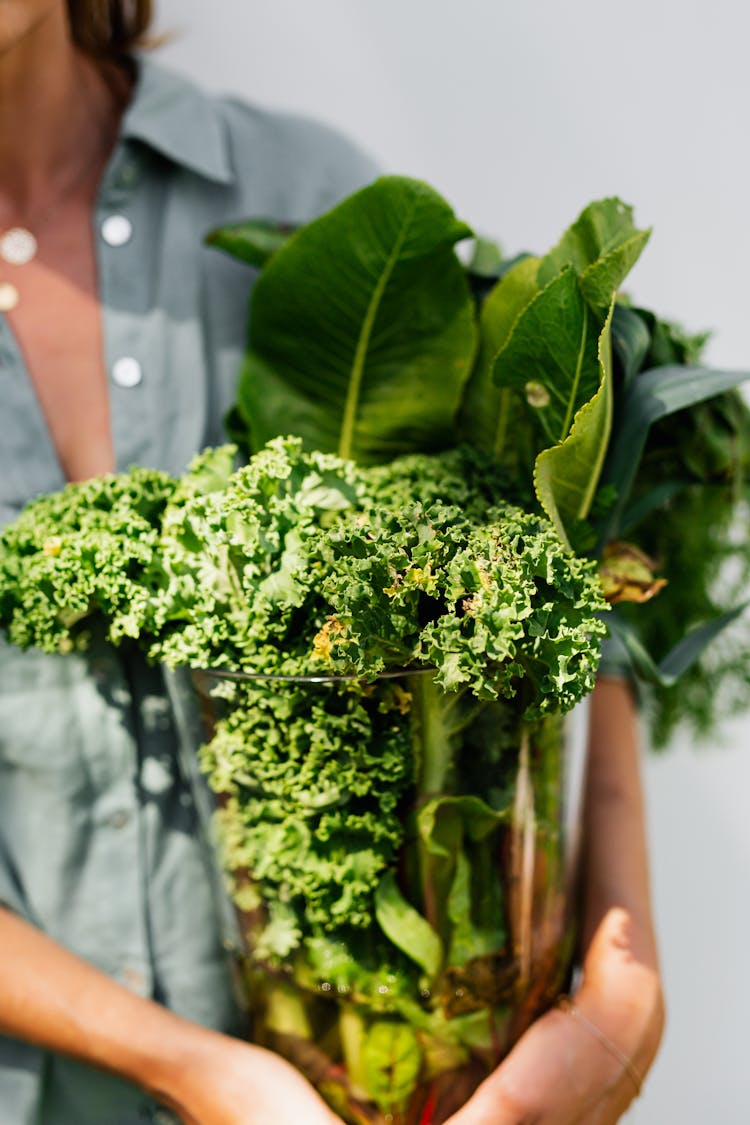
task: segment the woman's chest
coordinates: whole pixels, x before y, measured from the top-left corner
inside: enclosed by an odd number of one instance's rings
[[[28,379],[63,476],[70,481],[113,470],[113,456],[101,313],[98,300],[98,285],[94,238],[88,209],[68,208],[54,228],[47,232],[37,255],[23,266],[6,267],[18,296],[17,304],[7,312],[7,324],[23,361]]]

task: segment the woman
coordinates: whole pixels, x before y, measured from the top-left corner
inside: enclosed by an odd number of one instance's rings
[[[149,27],[150,4],[111,0],[0,0],[0,522],[10,519],[31,496],[98,473],[140,462],[179,473],[198,447],[221,440],[221,419],[232,398],[244,331],[247,276],[243,268],[200,245],[210,226],[252,213],[301,223],[372,177],[372,166],[338,136],[310,123],[211,99],[132,52]],[[180,772],[172,719],[158,670],[148,669],[136,654],[95,643],[88,654],[54,658],[0,647],[0,999],[0,1121],[15,1125],[130,1125],[164,1116],[160,1103],[195,1125],[256,1125],[337,1120],[298,1074],[280,1059],[228,1035],[238,1024],[205,850],[200,845],[190,787]],[[617,1120],[655,1054],[661,1027],[661,1002],[650,914],[632,706],[624,686],[606,680],[594,697],[588,804],[588,854],[584,980],[573,1011],[552,1011],[533,1027],[507,1060],[453,1119],[455,1125],[533,1121],[606,1125]]]

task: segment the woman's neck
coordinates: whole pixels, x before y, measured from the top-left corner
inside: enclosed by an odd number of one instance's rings
[[[0,228],[22,222],[54,205],[90,169],[102,166],[116,138],[119,119],[128,94],[125,78],[119,97],[96,63],[77,50],[70,38],[62,5],[23,36],[0,52]]]

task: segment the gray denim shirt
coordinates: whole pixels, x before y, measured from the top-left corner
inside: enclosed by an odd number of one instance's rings
[[[0,901],[130,988],[206,1025],[232,1030],[238,1020],[208,849],[202,842],[190,765],[180,764],[179,741],[161,670],[148,667],[133,648],[116,651],[97,641],[87,654],[55,657],[12,649],[0,639]],[[99,192],[94,221],[116,465],[119,470],[136,463],[179,473],[199,448],[223,441],[222,418],[232,402],[245,332],[252,270],[201,243],[212,226],[254,215],[295,223],[309,219],[373,177],[374,166],[337,133],[312,122],[210,97],[147,58],[137,58],[138,82]],[[128,1125],[171,1118],[131,1086],[78,1064],[0,1036],[0,1125]],[[64,478],[19,349],[6,320],[0,314],[0,526],[13,518],[30,498],[62,487]]]

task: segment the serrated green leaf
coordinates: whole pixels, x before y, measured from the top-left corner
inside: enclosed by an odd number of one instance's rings
[[[288,240],[294,232],[295,227],[269,220],[256,219],[223,226],[212,231],[207,235],[205,240],[208,245],[215,247],[248,264],[258,267],[264,266],[270,259]]]
[[[590,203],[581,213],[573,224],[566,230],[557,244],[542,260],[539,270],[539,282],[542,287],[567,266],[572,266],[580,277],[596,266],[589,283],[597,298],[594,303],[602,307],[608,307],[613,292],[620,284],[648,239],[650,232],[637,230],[633,220],[633,209],[614,196]],[[605,292],[605,283],[610,283],[609,291]]]
[[[600,368],[598,354],[599,322],[581,295],[575,270],[569,266],[555,277],[521,312],[507,341],[496,357],[493,367],[493,379],[498,386],[519,390],[525,396],[537,428],[537,451],[558,443],[568,436],[576,413],[596,392],[600,382]]]
[[[542,452],[537,459],[535,467],[535,486],[539,500],[564,542],[568,543],[570,530],[589,513],[606,455],[612,423],[612,368],[610,334],[612,313],[612,306],[598,341],[598,367],[600,378],[598,389],[591,399],[578,411],[569,434],[562,443]]]
[[[650,236],[651,231],[639,231],[625,241],[620,246],[606,254],[587,268],[581,276],[581,293],[596,308],[606,308],[611,300],[612,294],[616,292],[638,259]]]
[[[444,448],[453,442],[453,421],[477,346],[474,310],[464,271],[452,246],[471,233],[441,197],[424,183],[400,177],[385,177],[353,195],[325,215],[302,228],[269,262],[254,287],[250,328],[251,349],[246,358],[239,393],[240,410],[250,428],[254,448],[280,433],[295,432],[307,445],[367,463],[386,461],[401,453]]]
[[[426,920],[402,895],[397,885],[393,873],[389,871],[384,875],[375,892],[375,914],[378,924],[390,941],[420,966],[432,980],[436,977],[442,965],[444,953],[441,939]]]

